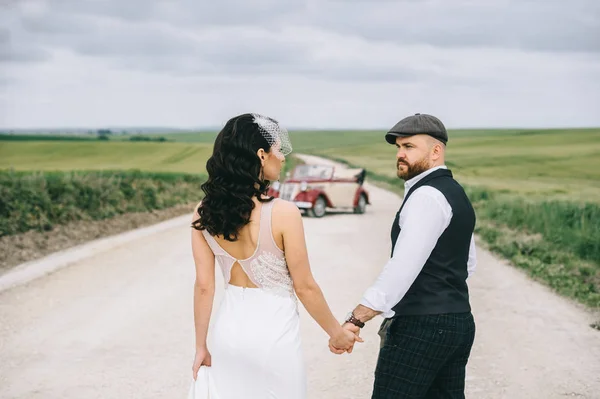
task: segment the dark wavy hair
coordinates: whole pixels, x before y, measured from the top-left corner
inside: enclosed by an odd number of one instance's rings
[[[256,197],[261,202],[270,202],[273,197],[266,199],[261,198],[267,193],[270,182],[263,179],[261,162],[256,152],[261,148],[270,153],[271,146],[259,129],[252,114],[242,114],[231,119],[227,122],[216,138],[212,155],[205,164],[209,179],[201,187],[205,195],[197,210],[200,217],[192,223],[192,227],[197,230],[206,230],[212,235],[222,235],[227,241],[237,241],[239,230],[250,222],[250,215],[255,206],[252,197]]]

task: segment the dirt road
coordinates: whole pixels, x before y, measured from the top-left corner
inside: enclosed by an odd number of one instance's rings
[[[184,398],[190,383],[190,369],[193,352],[192,297],[193,267],[190,253],[187,221],[183,219],[167,229],[113,246],[110,250],[90,252],[89,256],[49,275],[0,293],[0,398],[7,399]],[[475,399],[518,398],[600,398],[600,332],[589,328],[590,315],[527,278],[522,274],[479,247],[477,272],[470,281],[471,296],[478,329],[467,377],[467,397]],[[395,195],[370,185],[372,204],[365,215],[336,214],[320,219],[305,218],[305,228],[313,271],[336,315],[341,318],[356,304],[365,288],[374,280],[389,255],[389,227],[401,200]],[[380,320],[369,323],[362,333],[366,341],[350,355],[334,356],[327,351],[325,335],[301,308],[304,349],[308,368],[309,399],[330,399],[369,398],[379,341],[376,333]],[[223,282],[218,278],[218,302]]]

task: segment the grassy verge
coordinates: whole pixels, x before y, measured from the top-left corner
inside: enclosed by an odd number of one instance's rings
[[[60,225],[79,220],[102,220],[126,213],[149,211],[168,208],[181,204],[199,200],[201,194],[200,185],[205,179],[205,175],[197,175],[132,171],[30,172],[0,171],[0,236],[22,233],[30,230],[45,231],[51,230],[56,225]]]
[[[530,199],[467,186],[467,192],[474,204],[479,220],[476,231],[492,250],[507,259],[537,280],[542,281],[559,293],[595,309],[600,309],[600,206],[595,203],[580,203],[563,201]]]
[[[133,229],[152,225],[182,215],[189,215],[190,221],[193,209],[197,202],[194,198],[194,201],[159,210],[125,213],[108,219],[98,220],[80,220],[54,226],[52,230],[44,231],[31,230],[23,233],[0,237],[0,274],[22,263],[34,260],[59,251],[97,239],[129,231]]]

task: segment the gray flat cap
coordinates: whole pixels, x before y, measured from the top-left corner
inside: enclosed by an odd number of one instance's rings
[[[419,134],[426,134],[431,136],[446,144],[448,140],[448,137],[446,129],[442,122],[437,118],[431,115],[416,113],[416,114],[405,118],[398,122],[385,136],[386,141],[391,144],[396,144],[396,137],[406,137]]]

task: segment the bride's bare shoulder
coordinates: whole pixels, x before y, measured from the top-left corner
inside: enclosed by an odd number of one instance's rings
[[[295,219],[301,218],[301,213],[297,206],[292,202],[280,199],[274,199],[273,212],[273,216],[274,222],[286,222]]]

